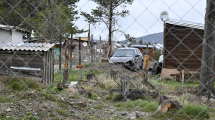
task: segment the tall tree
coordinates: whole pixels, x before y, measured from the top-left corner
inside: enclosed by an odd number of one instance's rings
[[[113,49],[111,47],[112,43],[112,36],[114,31],[117,31],[117,29],[113,29],[113,27],[117,24],[119,15],[120,16],[122,17],[126,17],[129,13],[129,11],[127,10],[122,9],[121,12],[118,8],[119,6],[126,7],[126,5],[132,4],[134,0],[91,0],[95,2],[99,5],[99,6],[94,9],[92,9],[91,14],[89,14],[85,12],[81,12],[82,15],[87,19],[89,23],[93,23],[102,22],[107,26],[109,34],[108,38],[110,49],[110,52]],[[109,54],[110,56],[111,52]]]
[[[202,60],[201,71],[200,75],[199,88],[199,94],[200,96],[204,96],[207,95],[210,99],[211,97],[215,98],[214,81],[214,60],[215,36],[215,17],[214,19],[215,13],[215,0],[207,0],[207,5],[205,17],[205,21],[204,36],[203,43]]]
[[[68,38],[68,37],[73,30],[73,33],[82,32],[85,32],[82,30],[80,30],[75,26],[73,21],[77,20],[79,18],[75,16],[79,13],[76,10],[75,12],[75,7],[71,6],[65,5],[64,1],[63,1],[59,3],[59,0],[45,0],[43,3],[46,8],[35,15],[35,17],[33,17],[28,20],[35,28],[35,30],[34,35],[37,37],[41,37],[47,40],[52,43],[59,40],[59,36],[61,35],[65,37],[63,38]]]
[[[80,0],[1,0],[0,3],[0,10],[1,8],[0,15],[0,24],[8,25],[13,26],[17,26],[25,28],[31,31],[34,30],[38,29],[39,23],[37,25],[34,20],[37,19],[41,19],[41,16],[38,15],[49,9],[50,10],[56,15],[53,10],[52,7],[55,9],[56,7],[60,5],[62,7],[57,7],[64,12],[60,12],[67,16],[71,16],[69,12],[78,12],[71,8],[75,8],[75,3]],[[49,18],[46,18],[47,22],[52,23],[52,21],[48,21]],[[67,9],[72,11],[66,11],[66,8],[66,7],[71,9]],[[44,12],[43,17],[47,17],[45,13]],[[66,17],[69,18],[68,21],[70,18],[70,17]],[[50,16],[53,15],[52,13]],[[48,11],[49,13],[51,12],[49,11]],[[42,24],[41,27],[43,27]],[[63,15],[58,15],[61,16]],[[27,35],[30,36],[32,35]]]

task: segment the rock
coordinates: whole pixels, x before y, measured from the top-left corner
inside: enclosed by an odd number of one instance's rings
[[[136,117],[139,118],[140,116],[140,115],[137,111],[136,113]]]
[[[11,112],[11,109],[9,108],[5,110],[7,111],[5,112]]]
[[[126,114],[128,113],[124,112],[120,114],[123,116],[128,115]]]

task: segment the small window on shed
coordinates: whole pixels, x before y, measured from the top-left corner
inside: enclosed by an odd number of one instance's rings
[[[76,45],[73,45],[73,50],[71,51],[75,52],[76,50]]]

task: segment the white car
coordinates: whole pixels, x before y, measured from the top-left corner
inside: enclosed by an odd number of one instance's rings
[[[133,70],[136,70],[138,68],[142,69],[143,65],[143,58],[142,54],[138,48],[121,48],[117,49],[111,58],[110,57],[109,64],[120,65],[125,66],[123,67],[129,68]]]

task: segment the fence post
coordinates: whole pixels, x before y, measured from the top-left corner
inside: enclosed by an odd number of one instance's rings
[[[61,72],[61,50],[62,46],[61,41],[61,33],[60,36],[60,42],[59,46],[60,44],[59,49],[59,69]]]
[[[72,44],[73,38],[73,30],[71,33],[71,38],[69,52],[70,50],[69,54],[70,52],[70,68],[72,68],[72,56],[73,48]]]

